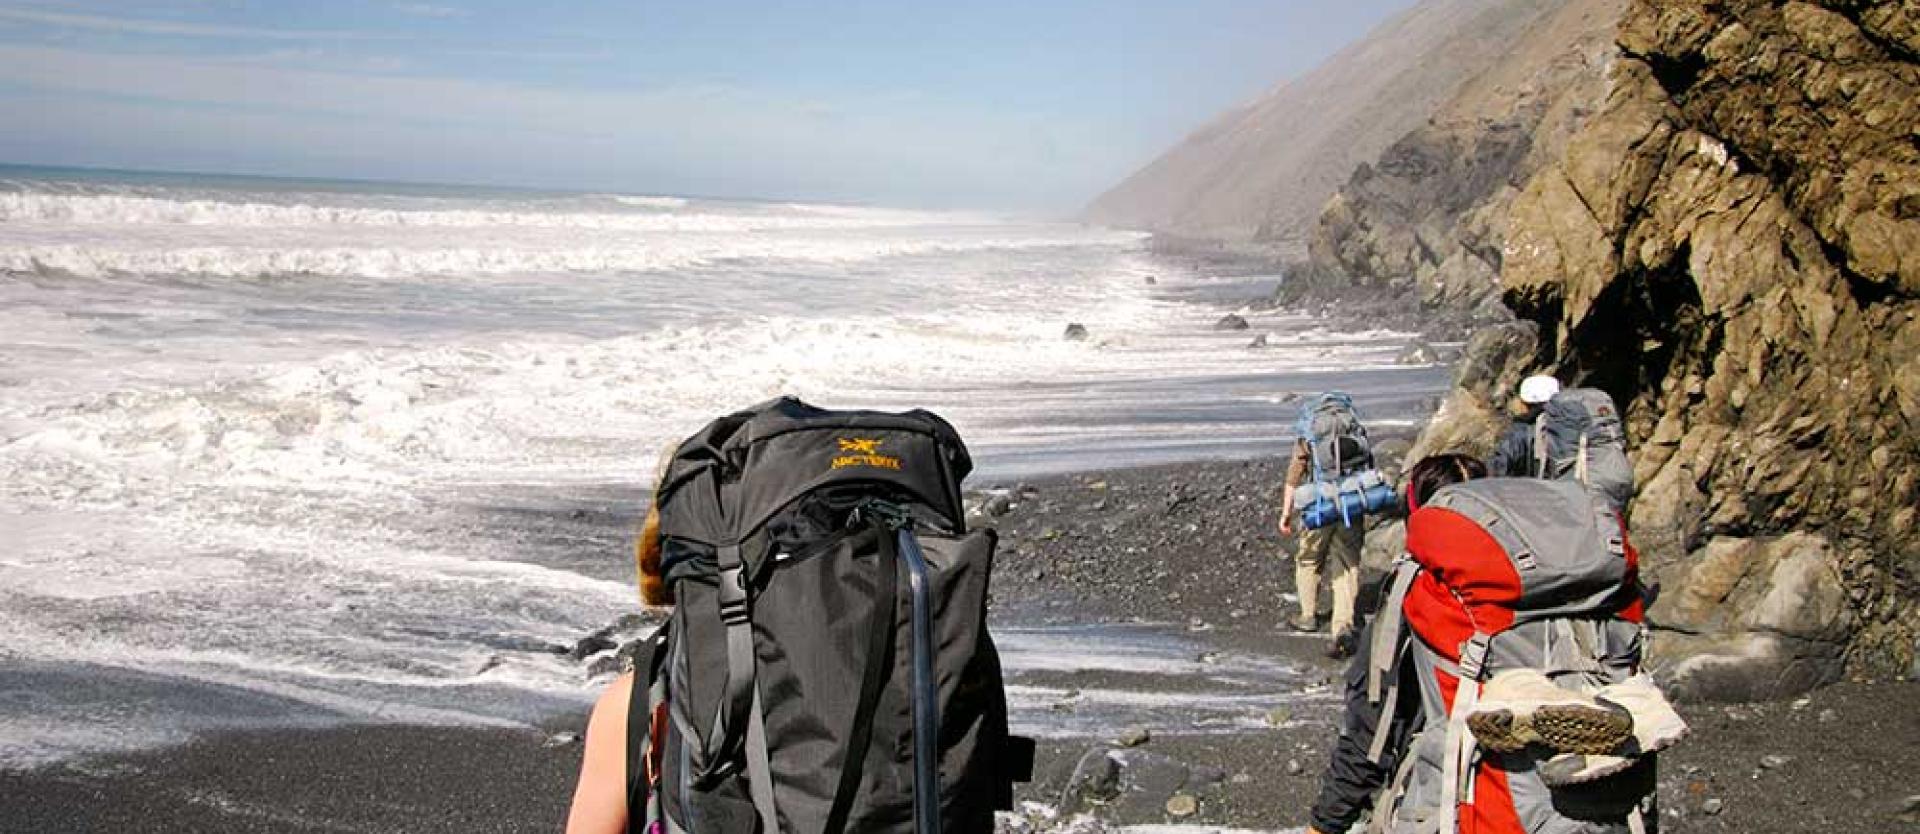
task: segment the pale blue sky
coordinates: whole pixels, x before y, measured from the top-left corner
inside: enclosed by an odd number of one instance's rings
[[[1214,114],[1310,67],[1412,0],[949,2],[756,3],[719,0],[432,0],[163,0],[0,2],[0,107],[9,115],[0,139],[2,162],[522,185],[632,192],[847,200],[890,204],[1072,210]]]

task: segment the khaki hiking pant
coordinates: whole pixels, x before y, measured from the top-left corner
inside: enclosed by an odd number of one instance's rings
[[[1336,524],[1302,533],[1296,558],[1295,577],[1302,622],[1313,622],[1317,615],[1319,585],[1323,572],[1330,574],[1332,614],[1329,631],[1338,636],[1354,626],[1356,601],[1359,589],[1361,553],[1364,542],[1364,529]]]

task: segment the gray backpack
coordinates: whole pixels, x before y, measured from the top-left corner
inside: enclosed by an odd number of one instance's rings
[[[1370,440],[1350,396],[1344,392],[1332,391],[1318,396],[1303,407],[1296,423],[1296,434],[1307,441],[1311,455],[1313,481],[1333,484],[1343,478],[1374,468],[1374,459]]]
[[[1618,410],[1609,394],[1594,388],[1575,388],[1561,391],[1550,400],[1535,424],[1534,448],[1536,477],[1575,480],[1605,500],[1614,508],[1623,512],[1634,494],[1633,471],[1626,452],[1624,431]]]
[[[1389,785],[1375,807],[1368,830],[1380,834],[1451,834],[1476,802],[1511,802],[1511,812],[1488,813],[1491,818],[1518,818],[1528,834],[1627,834],[1653,787],[1654,765],[1650,754],[1626,771],[1586,784],[1549,788],[1538,773],[1547,751],[1496,754],[1480,750],[1465,726],[1483,684],[1499,671],[1520,668],[1538,669],[1560,687],[1588,694],[1636,675],[1644,648],[1643,626],[1637,622],[1639,593],[1618,514],[1574,483],[1491,477],[1442,488],[1408,520],[1410,553],[1399,562],[1373,628],[1368,655],[1368,699],[1384,709],[1368,754],[1375,763],[1385,763],[1402,681],[1417,680],[1419,713]],[[1420,618],[1429,631],[1472,622],[1455,633],[1413,633],[1404,608],[1411,597],[1416,605],[1457,605],[1467,616]],[[1420,528],[1442,521],[1442,513],[1462,516],[1488,536],[1425,535]],[[1478,769],[1492,766],[1504,770],[1509,796],[1475,796]],[[1417,578],[1425,571],[1445,590],[1438,596],[1414,593]],[[1451,710],[1442,695],[1449,687],[1454,694]],[[1478,834],[1508,834],[1481,826]]]

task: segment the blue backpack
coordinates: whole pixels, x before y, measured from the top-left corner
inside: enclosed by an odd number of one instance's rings
[[[1297,435],[1309,444],[1312,480],[1296,489],[1296,505],[1300,508],[1302,524],[1307,529],[1318,529],[1338,522],[1350,527],[1359,525],[1366,514],[1381,512],[1393,503],[1394,491],[1376,467],[1368,435],[1349,394],[1337,391],[1325,393],[1303,405],[1295,427]]]

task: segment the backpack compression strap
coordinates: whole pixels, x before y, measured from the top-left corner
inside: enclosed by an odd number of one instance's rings
[[[777,809],[774,803],[769,755],[765,736],[764,717],[756,680],[756,655],[753,638],[747,581],[739,542],[716,547],[718,574],[717,600],[721,620],[726,630],[727,676],[726,685],[705,744],[705,769],[694,783],[697,788],[707,791],[738,769],[739,759],[744,758],[750,790],[763,834],[779,834]]]
[[[733,770],[743,740],[755,689],[756,661],[751,628],[750,609],[740,543],[717,546],[717,599],[720,619],[725,628],[727,663],[726,683],[705,743],[705,769],[695,785],[702,789],[709,789]]]
[[[1549,454],[1546,442],[1546,435],[1545,424],[1546,416],[1543,409],[1542,414],[1535,419],[1533,434],[1533,450],[1535,461],[1535,478],[1548,478]]]
[[[1590,485],[1589,472],[1590,468],[1589,459],[1589,433],[1584,430],[1578,438],[1577,456],[1575,466],[1575,473],[1577,481],[1583,485]]]
[[[886,679],[887,661],[892,647],[898,595],[898,539],[885,524],[875,524],[879,549],[875,556],[873,597],[867,623],[868,640],[859,695],[841,772],[823,834],[840,834],[844,831],[854,798],[862,778],[866,756],[870,746],[876,707]]]

